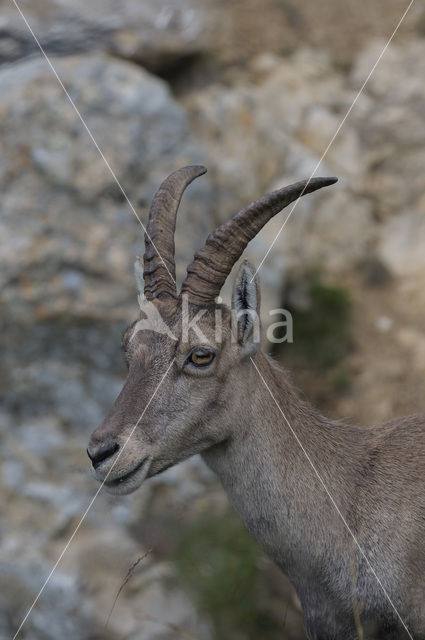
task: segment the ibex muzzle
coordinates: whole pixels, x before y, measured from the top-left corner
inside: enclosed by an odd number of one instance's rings
[[[129,493],[141,485],[142,481],[198,452],[219,476],[234,506],[254,537],[291,579],[302,603],[307,633],[312,640],[346,640],[369,637],[392,640],[402,638],[425,639],[425,418],[407,418],[375,427],[358,427],[328,420],[299,398],[284,374],[261,350],[256,321],[259,316],[260,295],[254,268],[244,261],[235,280],[231,310],[217,301],[222,285],[247,245],[270,219],[298,197],[334,183],[336,178],[315,178],[275,191],[242,210],[211,234],[191,264],[179,294],[175,287],[174,234],[177,209],[185,188],[206,170],[202,167],[185,167],[168,176],[153,199],[147,228],[144,268],[136,262],[136,277],[141,288],[144,278],[144,296],[139,317],[125,332],[122,343],[128,368],[128,379],[110,412],[92,436],[88,450],[97,478],[113,493]]]

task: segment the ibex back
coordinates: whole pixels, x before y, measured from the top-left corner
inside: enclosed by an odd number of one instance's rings
[[[316,640],[350,640],[361,637],[425,639],[425,418],[408,417],[373,427],[360,427],[329,420],[299,398],[282,371],[261,351],[255,319],[259,313],[260,294],[252,266],[243,262],[233,288],[232,310],[216,301],[223,283],[248,243],[272,217],[300,196],[336,182],[334,178],[314,178],[271,193],[241,211],[211,234],[188,268],[188,274],[179,295],[175,287],[174,234],[177,209],[185,188],[206,170],[202,167],[186,167],[175,172],[164,181],[152,202],[145,240],[144,269],[138,261],[135,268],[139,287],[145,286],[140,316],[125,332],[122,344],[128,366],[128,377],[112,409],[91,437],[88,451],[97,477],[111,492],[124,494],[135,490],[147,479],[199,452],[218,476],[246,527],[293,582],[301,602],[308,636]]]

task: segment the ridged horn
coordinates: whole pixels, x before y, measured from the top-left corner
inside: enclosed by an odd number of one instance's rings
[[[177,211],[183,194],[188,185],[196,178],[204,174],[207,170],[202,166],[187,166],[176,171],[169,175],[163,182],[156,193],[151,204],[145,236],[144,268],[143,272],[145,285],[144,290],[145,295],[148,300],[156,298],[177,298],[176,288],[174,237]]]
[[[182,286],[182,293],[186,293],[193,304],[203,305],[212,303],[219,294],[222,287],[233,266],[242,254],[248,244],[271,218],[299,197],[335,183],[338,178],[315,178],[301,181],[266,195],[235,214],[230,220],[218,227],[216,231],[209,235],[203,248],[195,254],[194,259],[187,269],[187,276]]]

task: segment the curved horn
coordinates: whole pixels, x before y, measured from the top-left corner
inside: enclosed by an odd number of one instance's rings
[[[202,166],[187,166],[172,173],[165,179],[156,193],[151,204],[145,236],[144,270],[143,274],[145,283],[144,292],[147,299],[170,297],[175,299],[176,295],[174,249],[174,236],[177,211],[183,194],[187,186],[196,178],[204,174],[207,170]]]
[[[233,266],[242,254],[247,245],[270,219],[288,205],[301,196],[337,182],[337,178],[315,178],[298,182],[264,196],[237,213],[230,220],[223,224],[213,233],[209,235],[203,248],[195,254],[194,259],[187,269],[188,274],[182,286],[182,293],[188,294],[190,302],[200,305],[211,303],[218,296],[223,285]]]

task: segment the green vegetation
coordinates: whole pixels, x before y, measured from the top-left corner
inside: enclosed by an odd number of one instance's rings
[[[350,344],[350,316],[351,304],[349,295],[347,290],[341,286],[325,284],[317,271],[307,275],[307,289],[308,307],[301,309],[290,309],[293,317],[294,343],[288,346],[294,354],[307,357],[320,368],[325,369],[335,366],[348,352]]]
[[[231,638],[274,639],[280,638],[282,634],[282,626],[277,623],[268,612],[260,610],[258,594],[261,580],[259,562],[261,551],[234,514],[228,512],[223,515],[206,514],[198,515],[195,520],[190,520],[182,533],[172,559],[181,581],[197,600],[200,607],[213,621],[216,640],[227,640]]]
[[[338,393],[343,393],[349,390],[351,385],[351,371],[344,367],[338,367],[334,373],[331,379],[331,383],[334,390]]]

